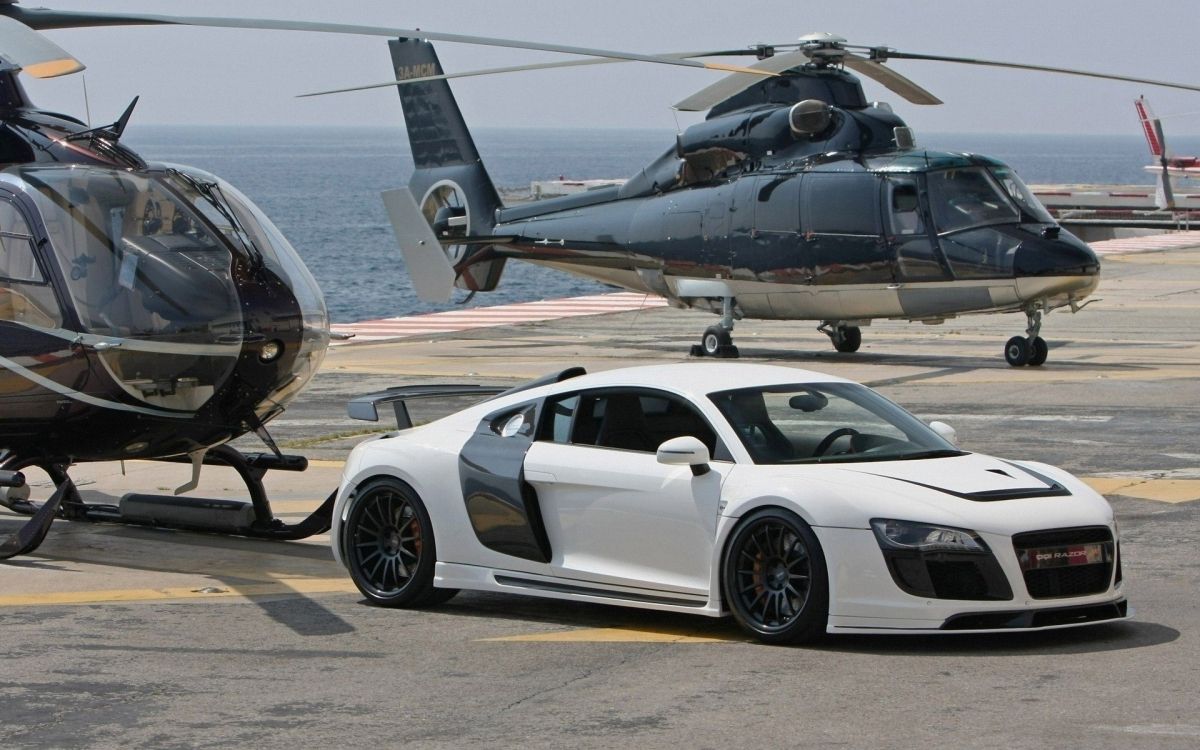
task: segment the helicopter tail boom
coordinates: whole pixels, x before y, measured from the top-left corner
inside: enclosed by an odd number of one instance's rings
[[[506,260],[490,252],[490,245],[465,240],[488,234],[495,223],[495,213],[502,203],[480,156],[447,81],[436,80],[398,86],[415,167],[408,187],[420,213],[445,251],[449,264],[454,268],[453,285],[470,291],[489,291],[497,287]],[[389,41],[397,81],[442,74],[442,68],[432,44],[424,40],[403,38]],[[391,214],[397,199],[384,195]],[[410,266],[419,291],[421,274]],[[443,281],[432,294],[444,298]],[[440,280],[445,272],[440,269],[435,275]],[[411,254],[406,249],[406,262]]]

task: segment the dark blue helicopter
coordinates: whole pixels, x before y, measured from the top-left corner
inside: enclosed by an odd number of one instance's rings
[[[1059,308],[1080,309],[1099,283],[1100,263],[1088,246],[1057,223],[1010,167],[988,156],[918,149],[911,129],[885,104],[868,101],[851,70],[874,78],[911,102],[940,104],[936,97],[881,63],[892,58],[936,60],[1135,80],[1079,71],[896,52],[886,48],[854,48],[838,36],[817,33],[800,39],[792,52],[765,46],[737,52],[757,54],[763,60],[675,105],[682,110],[709,110],[705,121],[687,128],[664,154],[623,184],[509,207],[501,204],[445,80],[431,44],[418,38],[390,42],[400,92],[416,168],[408,189],[384,195],[415,286],[428,299],[448,300],[454,286],[478,292],[494,289],[509,258],[528,261],[669,299],[676,306],[720,313],[721,321],[705,331],[693,355],[737,356],[731,334],[737,318],[816,320],[839,352],[856,352],[862,341],[861,327],[878,318],[937,323],[967,313],[1022,312],[1027,318],[1025,333],[1007,340],[1004,357],[1012,367],[1044,364],[1049,348],[1040,334],[1044,314]],[[1193,86],[1141,81],[1196,90]],[[440,243],[447,253],[429,252]]]

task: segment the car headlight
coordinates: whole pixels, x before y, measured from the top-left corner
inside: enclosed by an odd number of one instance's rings
[[[892,519],[871,519],[871,526],[882,549],[930,552],[941,551],[984,554],[988,552],[986,544],[974,531],[963,529]]]

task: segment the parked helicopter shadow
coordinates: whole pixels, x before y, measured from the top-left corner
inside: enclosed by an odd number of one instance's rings
[[[982,370],[1007,371],[1011,369],[1004,363],[985,356],[959,355],[950,353],[910,354],[895,352],[860,352],[851,354],[810,351],[785,351],[756,348],[742,345],[741,350],[741,360],[781,363],[805,363],[818,369],[833,364],[869,364],[922,367],[932,368],[932,372],[915,375],[911,378],[920,379]],[[1066,372],[1094,371],[1106,373],[1151,371],[1154,367],[1148,364],[1109,362],[1097,362],[1093,360],[1071,361],[1057,358],[1052,366],[1044,366],[1039,372],[1061,371]]]
[[[218,593],[228,592],[245,596],[270,618],[299,635],[314,636],[347,634],[356,630],[352,625],[311,597],[293,589],[277,575],[300,561],[311,575],[313,562],[329,564],[327,574],[318,570],[324,578],[342,578],[343,572],[334,564],[328,546],[241,538],[187,531],[79,523],[60,525],[60,531],[48,538],[33,560],[27,557],[0,562],[4,567],[66,571],[69,564],[110,566],[122,570],[201,577]],[[222,553],[221,562],[226,565],[232,557],[242,558],[243,569],[235,574],[211,569],[208,559],[214,553]],[[0,536],[14,532],[25,521],[15,517],[1,517]],[[281,590],[265,595],[261,590],[262,584],[277,584]]]

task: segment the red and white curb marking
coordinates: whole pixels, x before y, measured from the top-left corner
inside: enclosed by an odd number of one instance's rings
[[[1090,243],[1090,247],[1099,255],[1104,255],[1151,252],[1196,246],[1200,246],[1200,231],[1184,231],[1178,232],[1101,241]]]
[[[360,343],[456,332],[466,330],[583,316],[607,314],[662,307],[668,304],[662,297],[637,293],[622,292],[617,293],[476,308],[344,324],[333,324],[330,329],[337,334],[354,334],[354,338],[340,343]]]

